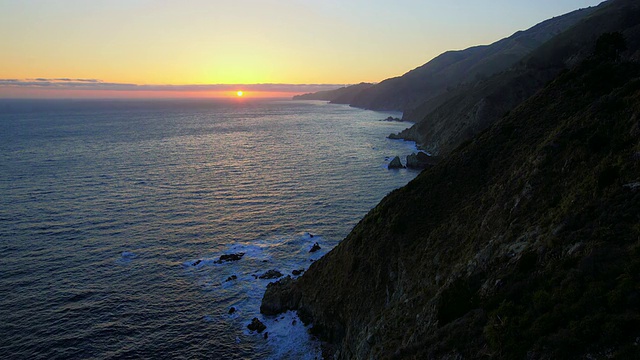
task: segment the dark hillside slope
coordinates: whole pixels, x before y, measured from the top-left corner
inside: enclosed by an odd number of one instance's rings
[[[446,95],[448,89],[453,88],[462,83],[475,83],[478,79],[487,77],[509,68],[535,49],[553,37],[569,28],[594,10],[593,8],[579,10],[547,20],[527,30],[518,32],[509,37],[496,42],[490,45],[478,46],[459,51],[452,51],[446,52],[423,65],[399,77],[388,79],[359,93],[349,104],[356,107],[378,110],[390,110],[403,111],[410,114],[404,118],[415,122],[421,118],[412,118],[409,111],[421,104],[428,104],[433,110],[442,100],[442,95]]]
[[[489,45],[477,46],[462,50],[445,52],[427,63],[398,77],[387,79],[378,84],[366,86],[359,85],[333,90],[301,95],[293,98],[301,100],[324,100],[368,109],[401,111],[405,112],[405,120],[417,121],[423,118],[426,114],[439,106],[453,95],[449,92],[461,84],[473,83],[505,70],[520,61],[529,53],[553,37],[569,28],[586,16],[593,12],[596,8],[586,8],[547,20],[525,31],[519,31],[511,36]],[[419,111],[414,111],[419,107]]]
[[[629,58],[637,58],[640,50],[640,1],[632,0],[611,0],[603,4],[572,27],[539,47],[526,57],[515,67],[484,80],[462,86],[447,93],[440,106],[434,109],[433,102],[427,102],[405,115],[409,117],[422,119],[410,128],[400,133],[396,137],[416,141],[433,154],[445,155],[454,149],[461,143],[479,133],[516,106],[540,89],[562,71],[577,65],[593,53],[596,40],[602,33],[621,32],[628,40],[628,51],[624,54]]]
[[[338,359],[443,358],[555,359],[560,358],[639,358],[637,339],[640,335],[640,64],[591,61],[568,71],[473,140],[465,143],[434,168],[425,171],[405,187],[393,192],[371,211],[336,248],[311,266],[300,279],[268,286],[261,310],[268,314],[296,308],[303,317],[313,321],[316,333],[336,346]]]

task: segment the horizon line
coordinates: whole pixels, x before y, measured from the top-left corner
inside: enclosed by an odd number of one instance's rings
[[[102,80],[96,79],[62,78],[27,78],[25,79],[0,79],[0,88],[19,88],[59,90],[114,91],[187,92],[211,92],[238,91],[236,90],[259,92],[283,92],[290,93],[313,92],[327,90],[331,90],[352,85],[354,84],[309,84],[273,83],[231,84],[141,84],[118,82],[106,82]]]

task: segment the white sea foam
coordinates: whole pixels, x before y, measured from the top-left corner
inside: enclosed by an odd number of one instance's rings
[[[274,350],[271,359],[321,359],[321,351],[320,342],[310,336],[309,331],[309,326],[304,325],[295,312],[289,311],[276,317],[266,318],[264,322],[267,327],[268,334],[267,343]]]
[[[207,258],[199,258],[201,259],[196,259],[188,260],[182,263],[183,267],[188,268],[192,268],[199,269],[206,266],[216,265],[216,261],[219,259]]]
[[[138,256],[134,253],[129,251],[125,251],[121,253],[121,257],[124,258],[132,259],[137,257]]]
[[[85,357],[109,358],[114,339],[124,337],[162,351],[149,356],[175,358],[191,352],[205,358],[232,358],[263,359],[269,354],[288,354],[287,344],[264,339],[262,334],[243,333],[254,316],[270,323],[259,314],[260,302],[269,281],[253,277],[275,268],[287,276],[294,270],[306,269],[341,239],[386,194],[410,181],[418,172],[405,171],[389,172],[383,165],[384,155],[408,156],[407,142],[387,140],[386,135],[404,130],[406,124],[376,121],[389,116],[339,105],[290,102],[221,103],[208,101],[200,102],[45,102],[16,104],[26,110],[33,107],[47,111],[0,112],[0,123],[13,131],[0,131],[0,144],[7,145],[8,163],[0,168],[0,178],[12,179],[0,199],[0,209],[7,209],[5,233],[16,238],[1,270],[9,282],[30,284],[25,290],[0,299],[8,322],[24,325],[9,335],[25,341],[10,342],[5,352],[28,357],[54,358],[73,350],[59,344],[60,337],[79,339],[77,345],[88,350]],[[80,309],[79,316],[61,319],[63,312],[41,311],[28,320],[21,309],[43,309],[39,301],[88,284],[111,294],[115,301],[99,301],[103,294],[91,295],[96,306]],[[3,271],[29,262],[39,253],[48,255],[27,273]],[[246,252],[239,261],[216,263],[222,254]],[[102,331],[105,317],[114,320],[113,332],[106,336],[92,336]],[[44,326],[60,336],[32,336],[33,331]],[[126,314],[146,314],[144,323],[132,322]],[[186,342],[178,334],[184,331],[203,341]],[[197,319],[205,325],[193,327],[184,317]],[[44,209],[47,216],[33,216],[33,208]],[[106,257],[115,268],[100,266]],[[322,250],[308,253],[316,241]],[[76,281],[68,281],[70,271],[78,275]],[[176,264],[174,271],[167,271],[166,264]],[[240,310],[231,315],[227,312],[232,306]],[[304,338],[307,333],[290,328]],[[28,136],[10,137],[17,132]]]
[[[138,257],[139,256],[135,253],[130,251],[123,251],[120,255],[120,256],[116,261],[117,264],[121,265],[125,265],[129,264],[132,260]]]
[[[260,279],[259,276],[270,270],[277,270],[285,276],[292,275],[293,270],[306,270],[310,264],[318,259],[330,250],[330,245],[320,236],[306,232],[290,236],[282,236],[257,240],[250,243],[241,243],[231,244],[221,252],[205,257],[185,261],[182,264],[185,269],[196,269],[192,274],[197,278],[196,282],[203,290],[215,292],[217,298],[229,300],[225,304],[226,308],[220,320],[233,321],[239,329],[238,339],[249,339],[269,349],[271,359],[289,358],[294,359],[312,359],[321,358],[320,343],[312,337],[295,312],[290,312],[274,317],[263,316],[259,311],[261,300],[267,285],[278,279]],[[247,326],[255,316],[268,327],[264,332],[259,333],[248,330]],[[240,260],[220,263],[217,261],[222,254],[245,253]],[[321,248],[314,252],[309,252],[316,243]],[[232,307],[236,310],[229,314],[228,310]],[[206,316],[204,321],[211,321]]]

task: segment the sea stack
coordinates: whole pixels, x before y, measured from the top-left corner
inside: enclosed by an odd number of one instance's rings
[[[393,158],[393,159],[388,165],[388,169],[399,169],[404,168],[399,157],[400,156],[397,156]]]

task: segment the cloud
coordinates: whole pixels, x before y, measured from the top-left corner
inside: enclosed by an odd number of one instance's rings
[[[69,90],[71,89],[121,91],[148,91],[195,92],[226,91],[236,91],[238,90],[260,92],[289,92],[293,93],[312,92],[335,89],[347,85],[343,84],[275,84],[271,83],[257,84],[202,84],[180,85],[158,85],[105,82],[101,80],[95,79],[51,78],[36,78],[32,79],[0,79],[0,87],[63,89]]]
[[[62,78],[55,78],[51,79],[45,78],[36,78],[34,79],[28,79],[26,80],[41,82],[68,82],[95,83],[99,83],[103,82],[101,80],[93,79],[84,79]]]
[[[58,78],[54,79],[44,79],[44,81],[53,81],[72,82],[95,83],[99,83],[103,82],[101,80],[93,79],[80,79],[62,78]]]

